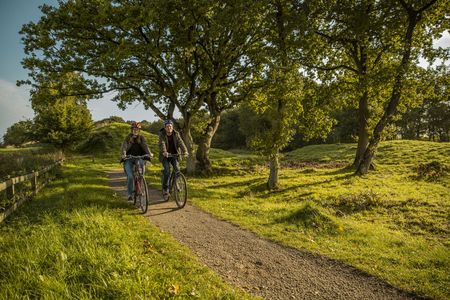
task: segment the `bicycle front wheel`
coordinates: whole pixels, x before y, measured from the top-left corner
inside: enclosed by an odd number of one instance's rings
[[[144,214],[147,212],[148,206],[148,188],[144,177],[142,175],[140,182],[140,193],[139,195],[140,199],[139,206],[142,213]]]
[[[178,207],[178,208],[182,208],[186,205],[188,195],[186,178],[185,177],[182,173],[180,173],[174,176],[174,185],[173,190],[175,201]]]

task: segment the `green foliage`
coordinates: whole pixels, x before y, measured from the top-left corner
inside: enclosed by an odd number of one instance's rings
[[[164,121],[162,120],[159,120],[151,122],[150,123],[148,127],[148,130],[145,130],[155,135],[158,135],[161,128],[162,129],[164,126]]]
[[[35,133],[40,141],[50,143],[62,149],[66,149],[75,144],[85,137],[88,134],[92,127],[92,121],[90,112],[85,104],[78,104],[74,98],[64,98],[56,100],[48,106],[43,106],[35,109],[36,116],[35,121],[36,129]]]
[[[201,264],[188,249],[150,223],[145,217],[136,215],[134,207],[112,191],[108,185],[104,166],[113,167],[105,161],[101,164],[95,164],[90,160],[78,157],[74,157],[72,162],[65,165],[62,179],[53,182],[38,195],[35,200],[27,204],[9,218],[0,228],[0,295],[1,299],[24,298],[63,299],[162,299],[166,298],[235,299],[253,299],[249,295],[224,283],[218,276]]]
[[[274,155],[288,144],[294,134],[299,117],[303,112],[303,107],[302,103],[303,95],[303,81],[301,77],[298,73],[297,68],[293,67],[288,70],[279,68],[271,70],[267,79],[267,84],[262,90],[255,93],[254,97],[248,105],[250,109],[248,115],[256,114],[255,118],[247,117],[241,118],[241,122],[246,122],[243,124],[250,137],[248,141],[250,147],[268,156]]]
[[[79,96],[69,96],[72,94],[78,94],[80,91],[74,90],[80,83],[81,77],[76,73],[70,73],[56,79],[49,79],[49,82],[42,82],[31,92],[32,96],[32,107],[35,113],[34,124],[35,135],[40,141],[52,144],[61,149],[68,149],[86,137],[93,126],[91,114],[86,104],[86,98]]]
[[[242,133],[246,131],[246,129],[241,127],[240,119],[246,117],[239,117],[242,112],[241,106],[240,106],[232,110],[226,112],[222,114],[221,118],[221,122],[216,132],[211,146],[215,148],[226,149],[230,149],[245,148],[246,142],[245,135]]]
[[[408,80],[410,86],[407,87],[409,101],[409,105],[403,105],[400,109],[402,113],[401,117],[396,123],[402,138],[415,139],[428,139],[434,141],[450,141],[450,114],[449,91],[448,87],[450,83],[449,69],[444,67],[436,70],[420,70],[414,73],[414,78]]]
[[[10,126],[7,130],[3,137],[3,145],[10,145],[19,146],[27,142],[33,141],[33,123],[30,119],[25,121],[20,121]]]

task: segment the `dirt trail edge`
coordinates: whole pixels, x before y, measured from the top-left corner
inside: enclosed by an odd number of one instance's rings
[[[201,261],[220,275],[228,282],[243,289],[252,294],[268,299],[414,299],[414,297],[395,288],[380,280],[342,263],[303,251],[283,246],[260,237],[255,234],[230,223],[220,220],[194,206],[188,204],[182,209],[177,209],[174,201],[162,202],[161,192],[150,188],[150,205],[146,216],[163,231],[169,233],[195,253]],[[110,186],[126,199],[124,170],[115,170],[108,173]]]

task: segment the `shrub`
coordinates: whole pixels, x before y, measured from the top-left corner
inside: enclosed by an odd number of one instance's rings
[[[91,135],[90,135],[86,141],[85,141],[80,145],[78,150],[83,153],[99,153],[106,152],[108,149],[108,142],[112,140],[113,136],[110,132],[102,130],[102,131],[95,132]]]
[[[423,179],[431,181],[435,181],[444,176],[447,175],[450,168],[443,164],[437,161],[433,161],[429,163],[418,164],[420,165],[417,168],[417,179]]]
[[[332,199],[332,202],[331,206],[337,210],[338,214],[346,213],[347,214],[355,213],[372,209],[383,205],[381,199],[377,193],[371,190],[366,191],[355,194],[342,195],[336,198]]]

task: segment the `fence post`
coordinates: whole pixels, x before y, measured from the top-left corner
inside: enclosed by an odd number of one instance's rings
[[[11,179],[9,175],[8,177],[9,179],[7,180],[7,184],[9,183],[11,184],[9,188],[8,187],[6,191],[7,195],[7,198],[13,198],[14,194],[15,196],[15,192],[14,181],[12,177]]]
[[[33,170],[32,175],[33,173],[33,177],[31,182],[32,186],[33,194],[36,195],[37,193],[38,186],[37,183],[37,172]]]

